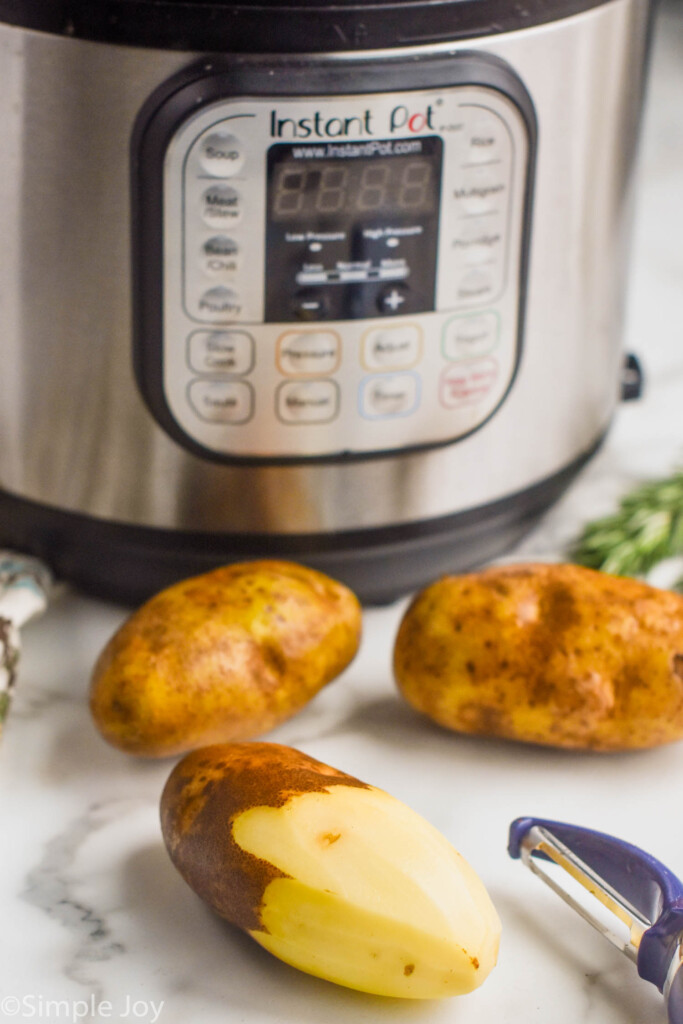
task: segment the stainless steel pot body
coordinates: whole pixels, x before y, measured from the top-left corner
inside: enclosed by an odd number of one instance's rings
[[[485,426],[461,442],[427,451],[346,463],[275,466],[220,465],[188,451],[171,439],[151,416],[136,386],[131,361],[131,297],[129,147],[134,121],[151,92],[198,55],[107,45],[0,25],[0,233],[0,351],[0,491],[49,508],[126,526],[221,535],[321,535],[422,523],[489,505],[540,483],[588,453],[606,429],[617,403],[635,146],[642,99],[649,5],[642,0],[614,0],[580,14],[533,28],[431,48],[445,54],[466,50],[486,52],[506,61],[526,86],[536,110],[538,137],[523,352],[517,376],[505,402]],[[354,58],[377,62],[380,53],[354,54]]]

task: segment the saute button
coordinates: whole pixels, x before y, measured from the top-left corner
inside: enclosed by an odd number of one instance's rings
[[[334,381],[324,380],[307,381],[291,381],[281,384],[276,394],[276,409],[278,417],[285,423],[326,423],[332,421],[337,415],[339,408],[339,387]]]
[[[445,358],[452,361],[484,355],[491,351],[498,344],[499,330],[499,319],[497,314],[492,311],[478,315],[458,316],[448,321],[444,326],[442,352]]]
[[[254,402],[254,393],[250,385],[240,381],[217,381],[195,380],[189,384],[189,400],[194,410],[202,420],[213,423],[240,424],[247,422],[253,416]]]
[[[202,248],[202,263],[204,271],[211,276],[226,277],[232,277],[239,269],[240,262],[238,244],[232,239],[222,235],[211,238],[205,242]]]
[[[340,339],[336,333],[329,331],[317,331],[297,332],[291,331],[283,334],[278,341],[277,354],[277,365],[281,373],[289,375],[301,375],[312,374],[317,375],[333,373],[338,368],[340,359]]]
[[[367,418],[376,419],[410,415],[416,409],[419,397],[418,378],[415,373],[403,373],[405,374],[385,375],[366,378],[361,384],[361,412]]]
[[[240,314],[242,305],[238,295],[234,290],[220,286],[208,290],[201,297],[199,301],[199,311],[209,317],[228,320],[233,319]]]
[[[404,324],[399,326],[371,329],[363,338],[363,362],[367,369],[389,370],[406,368],[415,365],[420,358],[421,332],[417,325]]]
[[[214,185],[207,189],[203,194],[201,202],[202,214],[205,223],[211,227],[223,227],[237,223],[241,219],[242,209],[241,199],[237,190],[227,185]]]
[[[234,135],[222,132],[213,132],[202,140],[200,147],[200,160],[205,172],[218,177],[227,177],[238,173],[243,166],[245,157],[242,144]]]
[[[241,331],[195,331],[188,340],[188,362],[191,369],[197,373],[206,374],[226,373],[240,375],[249,373],[254,365],[254,339],[248,333]]]

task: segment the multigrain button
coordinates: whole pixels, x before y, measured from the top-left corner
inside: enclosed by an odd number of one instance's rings
[[[211,227],[227,227],[236,223],[241,219],[242,211],[241,197],[236,189],[228,185],[214,185],[204,191],[201,200],[201,212],[204,222]]]
[[[280,372],[287,375],[326,375],[336,371],[340,361],[340,339],[336,333],[329,331],[318,331],[300,332],[292,331],[284,334],[279,338],[277,348],[277,365]]]
[[[506,170],[496,165],[471,167],[462,172],[453,186],[453,197],[457,204],[456,208],[462,216],[484,216],[504,211],[506,207],[508,186]]]
[[[231,320],[240,315],[242,305],[237,292],[226,287],[219,286],[205,291],[199,300],[199,309],[201,313],[210,318]]]
[[[499,317],[494,311],[480,314],[454,317],[445,324],[443,331],[442,351],[445,358],[451,361],[455,361],[483,355],[489,353],[498,343],[500,326]]]
[[[200,144],[200,161],[203,168],[208,174],[219,177],[227,177],[238,173],[243,167],[245,156],[242,144],[234,135],[224,132],[213,132],[204,138]]]
[[[201,419],[210,423],[238,425],[246,422],[253,416],[254,404],[254,393],[250,385],[241,381],[219,381],[195,380],[190,383],[188,395],[191,406]]]
[[[360,406],[362,415],[371,419],[390,418],[410,415],[417,408],[419,397],[418,376],[412,373],[403,373],[369,377],[361,382]]]
[[[254,363],[254,338],[245,331],[196,331],[188,338],[188,362],[191,369],[199,374],[222,374],[243,375],[250,372]]]
[[[402,324],[402,325],[383,328],[376,328],[367,332],[363,339],[363,363],[368,370],[388,370],[408,368],[416,364],[420,358],[421,344],[421,332],[418,326],[413,324]]]
[[[327,380],[306,380],[304,381],[288,381],[279,386],[276,396],[276,412],[281,421],[290,424],[328,423],[337,416],[339,408],[339,389],[336,382]]]

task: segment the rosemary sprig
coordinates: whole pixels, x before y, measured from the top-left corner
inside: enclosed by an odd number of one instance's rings
[[[579,564],[617,575],[643,576],[662,560],[683,554],[683,470],[679,470],[670,478],[641,485],[622,499],[616,513],[590,523],[585,528],[572,553],[573,560]],[[683,578],[673,588],[683,591]]]

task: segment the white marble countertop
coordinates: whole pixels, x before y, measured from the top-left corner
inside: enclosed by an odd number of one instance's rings
[[[499,966],[476,994],[440,1002],[415,1003],[368,997],[298,973],[216,918],[186,887],[166,857],[158,824],[158,799],[171,765],[133,760],[104,745],[90,723],[86,700],[87,680],[97,653],[124,616],[123,610],[66,591],[41,620],[25,628],[21,677],[14,710],[2,741],[2,826],[0,1020],[158,1020],[163,1024],[340,1024],[390,1020],[413,1024],[661,1024],[666,1020],[663,1002],[654,988],[639,980],[634,967],[505,853],[508,823],[521,813],[560,818],[611,832],[643,846],[683,874],[683,833],[679,814],[683,744],[643,753],[605,756],[574,754],[454,736],[422,720],[397,698],[390,675],[390,652],[403,604],[367,612],[362,652],[343,678],[322,692],[299,716],[270,735],[390,791],[431,820],[472,863],[488,887],[504,923]],[[626,345],[642,355],[649,381],[644,399],[623,408],[605,446],[564,499],[512,557],[557,559],[586,519],[610,510],[620,493],[636,481],[671,471],[683,458],[683,184],[683,8],[672,3],[661,12],[648,104]]]

